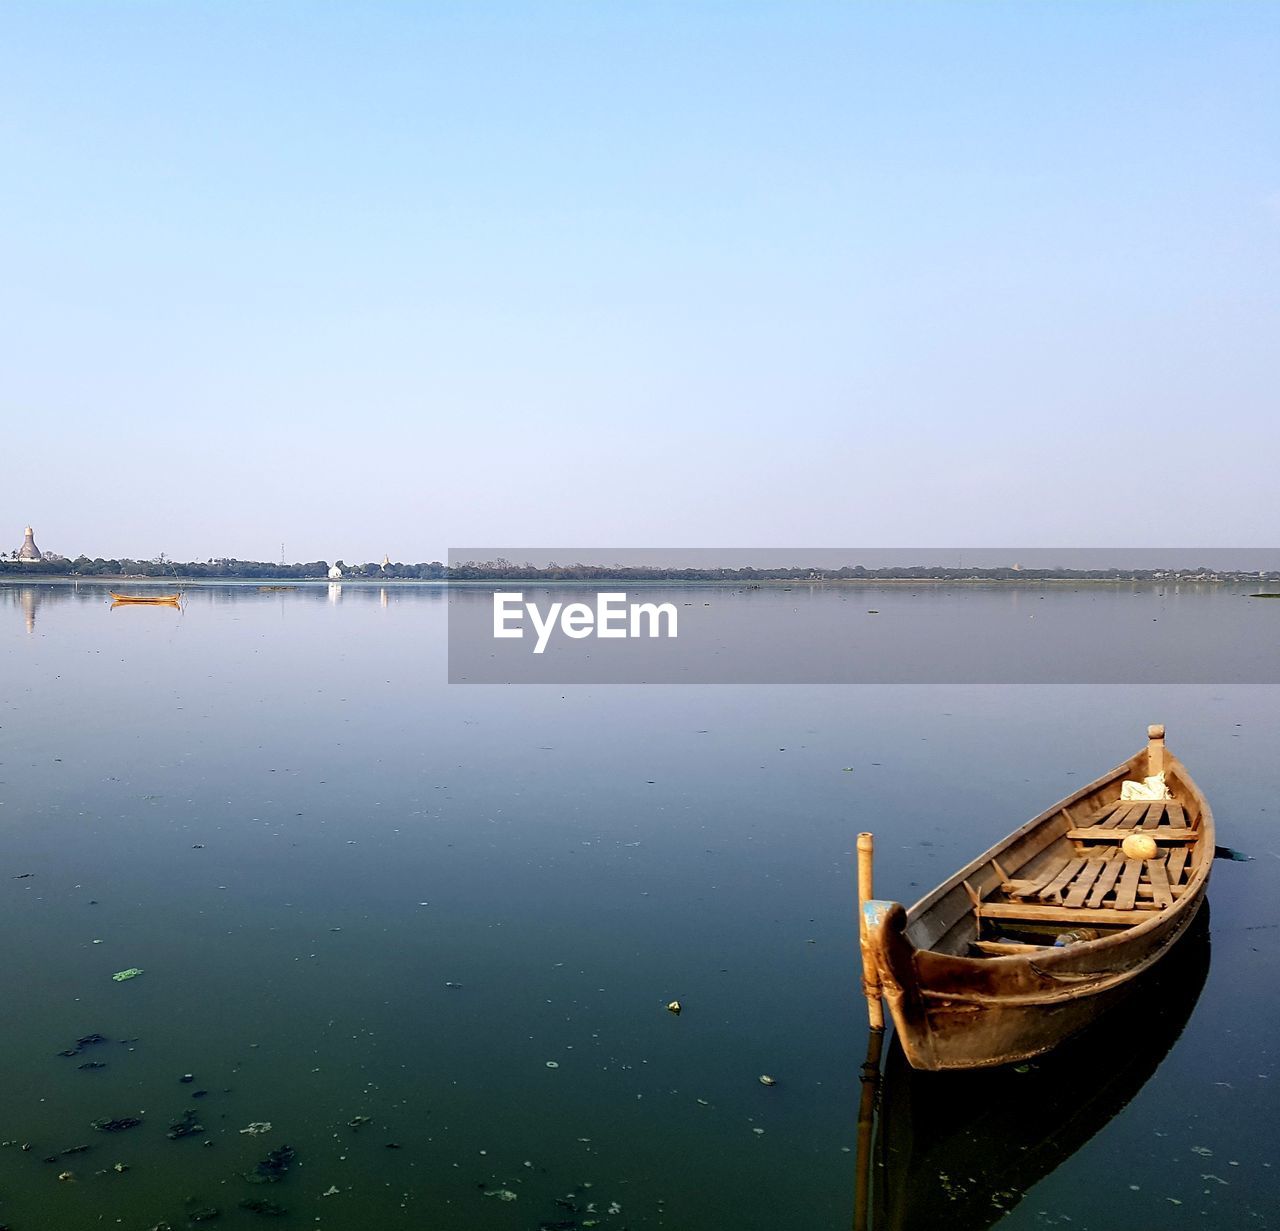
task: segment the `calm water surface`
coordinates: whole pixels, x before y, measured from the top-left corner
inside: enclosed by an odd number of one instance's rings
[[[1137,1003],[1110,1046],[1136,1058],[1119,1076],[1087,1056],[1070,1075],[1025,1073],[1054,1169],[1020,1168],[1018,1137],[971,1114],[935,1149],[945,1110],[1017,1103],[1016,1074],[970,1084],[954,1099],[900,1080],[885,1101],[919,1103],[915,1184],[969,1211],[983,1182],[973,1155],[1007,1151],[1013,1190],[988,1203],[1003,1227],[1272,1227],[1280,1199],[1275,1123],[1280,978],[1279,691],[1273,686],[446,686],[444,596],[431,588],[196,588],[184,609],[109,609],[103,587],[0,587],[0,920],[7,943],[0,1017],[0,1222],[16,1229],[184,1226],[200,1209],[220,1209],[219,1227],[260,1225],[241,1200],[267,1200],[289,1209],[288,1226],[527,1230],[545,1223],[612,1228],[848,1228],[853,1215],[859,1076],[868,1036],[859,992],[851,851],[858,829],[877,832],[879,895],[910,901],[1027,817],[1134,751],[1157,720],[1215,805],[1220,840],[1254,857],[1214,866],[1210,942],[1155,1000]],[[247,1183],[257,1161],[287,1143],[297,1158],[279,1184]],[[204,1131],[172,1141],[165,1130],[192,1108]],[[92,1120],[132,1116],[144,1123],[114,1135],[93,1130]],[[109,1040],[60,1056],[91,1032]],[[146,974],[119,984],[110,975],[132,966]],[[1242,644],[1241,662],[1276,650]]]

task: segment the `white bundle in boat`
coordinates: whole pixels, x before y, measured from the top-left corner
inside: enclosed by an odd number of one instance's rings
[[[1147,777],[1141,782],[1129,780],[1122,782],[1120,801],[1152,801],[1169,800],[1174,798],[1166,786],[1163,771],[1155,775]]]

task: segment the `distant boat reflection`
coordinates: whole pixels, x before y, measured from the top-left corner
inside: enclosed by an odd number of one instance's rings
[[[1029,1065],[953,1074],[913,1071],[896,1039],[887,1045],[873,1145],[865,1111],[860,1128],[856,1231],[986,1231],[1015,1207],[1030,1188],[1061,1165],[1119,1114],[1155,1073],[1189,1020],[1204,986],[1210,963],[1209,914],[1207,902],[1186,937],[1135,986],[1134,993],[1081,1036]]]

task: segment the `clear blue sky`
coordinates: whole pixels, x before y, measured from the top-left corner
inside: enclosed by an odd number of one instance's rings
[[[1280,262],[1280,5],[1261,3],[370,3],[40,3],[0,7],[0,372],[0,547],[16,546],[29,519],[41,545],[70,554],[276,557],[283,539],[289,559],[439,559],[451,544],[1256,544],[1280,542],[1274,483]]]

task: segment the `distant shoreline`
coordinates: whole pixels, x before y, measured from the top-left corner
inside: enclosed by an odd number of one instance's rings
[[[1165,588],[1183,586],[1226,588],[1243,586],[1280,585],[1280,578],[1232,575],[1169,578],[1072,576],[1036,577],[951,577],[761,578],[751,580],[731,579],[601,577],[597,578],[489,577],[448,579],[346,577],[339,579],[276,577],[226,577],[222,578],[162,577],[129,574],[81,576],[36,573],[20,574],[16,570],[0,573],[0,587],[36,584],[93,588],[103,588],[122,584],[160,590],[178,588],[264,588],[277,591],[338,585],[366,588],[453,587],[482,589],[497,587],[516,588],[525,586],[599,589],[603,585],[634,587],[709,587],[729,589],[786,589],[835,587],[924,586],[992,586],[1032,588],[1071,586],[1136,586]],[[1248,597],[1280,597],[1267,593]]]

